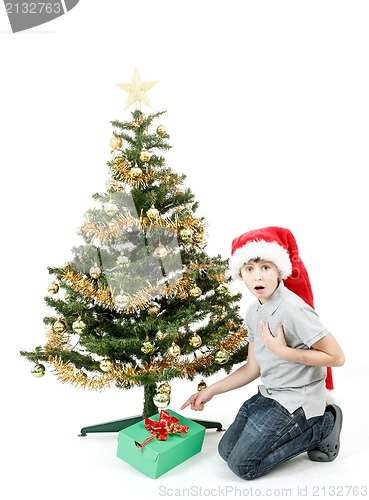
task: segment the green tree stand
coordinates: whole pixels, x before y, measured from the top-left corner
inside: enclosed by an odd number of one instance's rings
[[[159,409],[146,402],[152,401],[152,397],[156,392],[156,386],[144,386],[145,399],[145,403],[144,407],[145,415],[140,415],[94,425],[83,427],[80,432],[79,436],[83,437],[90,433],[118,432],[121,430],[137,423],[147,416],[152,416]],[[215,429],[218,431],[224,431],[221,423],[220,422],[192,419],[193,421],[202,425],[207,429]]]

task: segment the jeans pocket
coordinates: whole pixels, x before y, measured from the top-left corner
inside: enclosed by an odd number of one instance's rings
[[[279,432],[279,436],[275,443],[272,445],[271,449],[274,450],[286,443],[301,435],[302,434],[302,430],[298,422],[297,414],[300,409],[290,416],[290,420],[286,424]]]

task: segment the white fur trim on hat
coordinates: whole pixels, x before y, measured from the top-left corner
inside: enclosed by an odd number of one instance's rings
[[[276,242],[269,242],[261,240],[257,241],[251,241],[234,251],[233,255],[229,258],[229,266],[233,279],[240,278],[240,271],[243,265],[250,260],[261,259],[273,262],[279,270],[281,274],[281,280],[286,278],[292,273],[292,266],[288,251]]]

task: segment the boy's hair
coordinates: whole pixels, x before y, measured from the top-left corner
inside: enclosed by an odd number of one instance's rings
[[[257,263],[262,261],[274,263],[272,264],[276,265],[275,263],[268,259],[264,259],[259,257],[255,257],[255,258],[250,259],[243,264],[246,265],[250,262],[255,262]],[[277,266],[276,266],[279,272],[279,278],[281,274],[281,273]],[[241,275],[241,272],[240,273]]]

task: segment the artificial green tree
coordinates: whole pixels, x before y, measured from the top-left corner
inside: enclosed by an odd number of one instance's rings
[[[113,121],[107,191],[93,195],[94,204],[86,213],[79,233],[81,244],[73,248],[73,259],[61,267],[48,268],[53,278],[45,300],[52,314],[44,318],[47,342],[31,351],[21,351],[21,355],[35,363],[32,371],[36,377],[44,375],[46,365],[51,365],[56,376],[61,382],[96,390],[104,389],[114,384],[122,390],[141,385],[144,389],[143,417],[152,415],[169,404],[171,387],[168,382],[176,378],[198,379],[198,390],[206,385],[205,378],[221,370],[228,373],[234,365],[245,360],[247,353],[247,336],[239,310],[240,294],[232,294],[229,289],[230,279],[227,274],[228,261],[219,255],[211,257],[205,252],[207,235],[205,219],[194,215],[199,206],[191,189],[184,187],[185,175],[179,175],[167,166],[163,153],[171,148],[166,128],[162,123],[163,111],[145,115],[140,109],[134,109],[127,121]],[[132,103],[144,103],[147,87],[140,80],[127,89]]]

